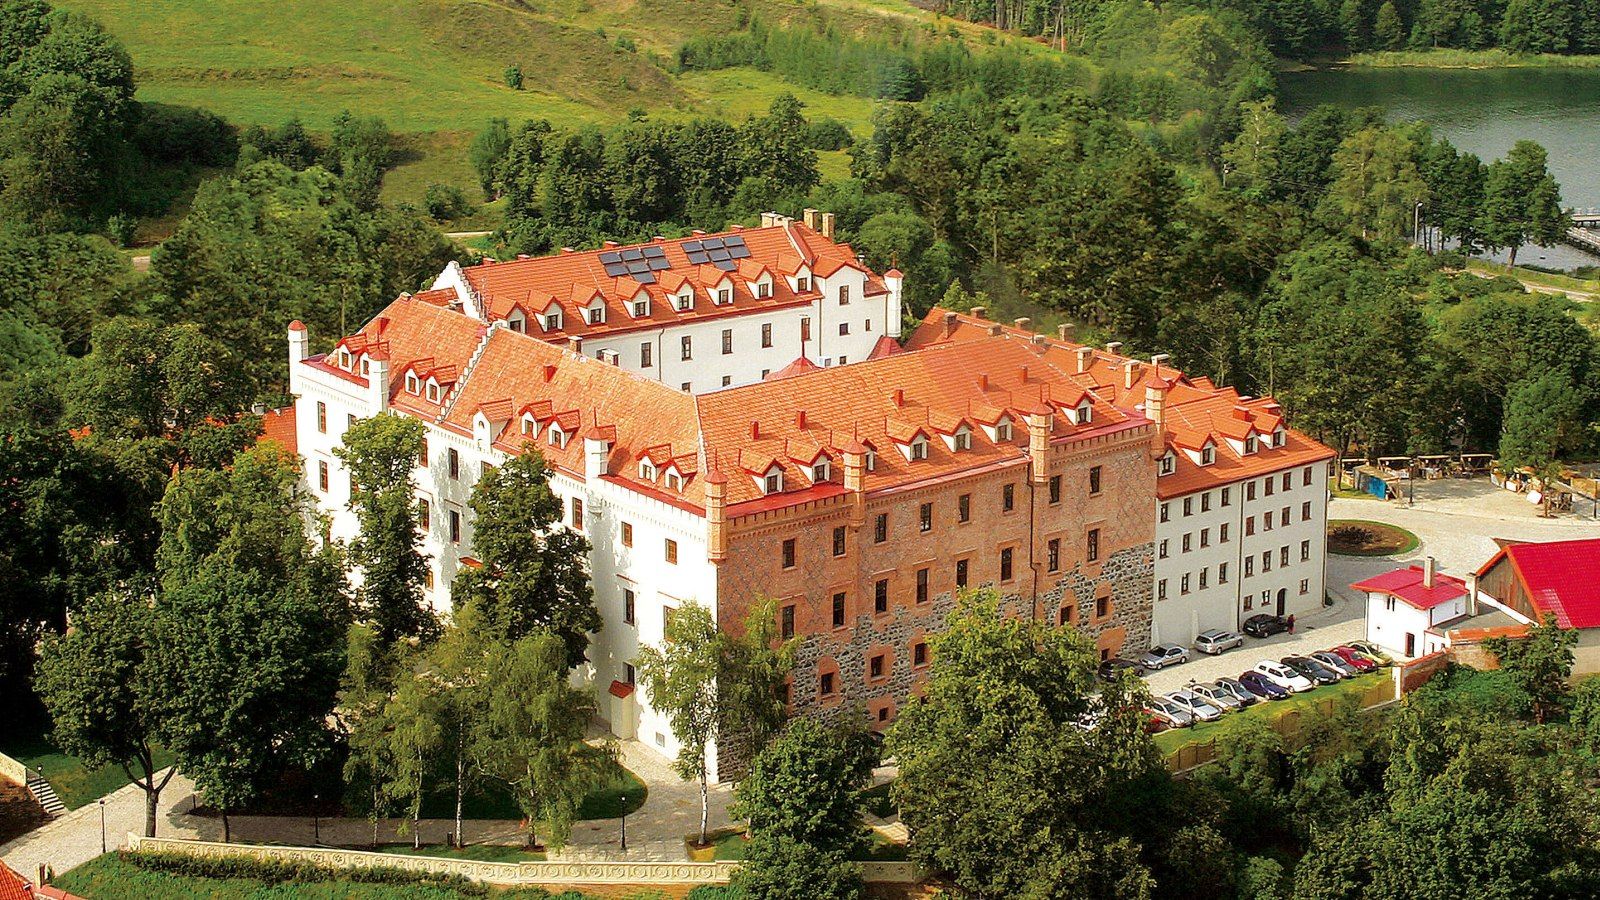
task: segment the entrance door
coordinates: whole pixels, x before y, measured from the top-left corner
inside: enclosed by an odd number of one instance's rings
[[[1409,658],[1415,658],[1415,635],[1411,633],[1407,633],[1405,637],[1405,655]]]
[[[1276,615],[1283,616],[1285,612],[1287,592],[1286,589],[1280,589],[1277,594],[1276,601]]]

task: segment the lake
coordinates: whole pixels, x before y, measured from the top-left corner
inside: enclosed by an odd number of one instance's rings
[[[1518,139],[1540,142],[1548,151],[1550,168],[1561,186],[1563,205],[1577,208],[1600,207],[1600,68],[1423,69],[1415,68],[1345,68],[1280,74],[1280,108],[1293,119],[1319,103],[1334,103],[1345,107],[1379,106],[1387,109],[1392,121],[1427,121],[1438,135],[1488,161],[1503,156]],[[1600,263],[1597,259],[1567,247],[1525,248],[1518,261],[1563,268]]]

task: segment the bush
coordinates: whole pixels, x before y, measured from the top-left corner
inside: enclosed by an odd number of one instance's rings
[[[122,247],[128,247],[133,243],[136,225],[136,220],[131,216],[120,213],[109,216],[106,223],[106,234],[110,240]]]
[[[733,885],[744,900],[787,900],[804,897],[814,900],[854,900],[864,895],[864,884],[859,866],[848,861],[844,853],[800,842],[787,835],[769,831],[755,836],[748,844],[744,863],[734,872]]]
[[[746,895],[737,887],[730,885],[726,886],[714,885],[702,885],[691,889],[686,896],[686,900],[746,900]]]
[[[427,214],[436,221],[444,221],[459,218],[470,214],[473,210],[472,205],[460,189],[452,185],[435,183],[429,185],[425,193],[424,204]]]
[[[523,74],[519,65],[513,64],[505,68],[504,77],[505,84],[514,90],[522,91],[523,85]]]
[[[445,887],[467,896],[488,896],[490,892],[486,886],[457,875],[445,875],[384,867],[337,868],[299,861],[258,860],[244,855],[210,858],[197,857],[179,853],[142,853],[118,851],[119,858],[138,868],[186,877],[215,879],[246,878],[274,884],[340,881],[355,883]]]
[[[853,136],[844,124],[834,119],[822,117],[810,121],[808,127],[808,144],[813,150],[834,151],[845,149],[853,145]]]
[[[220,117],[206,110],[158,103],[139,103],[139,122],[133,132],[133,143],[145,158],[168,164],[190,164],[212,167],[230,166],[239,151],[239,140],[235,129]]]

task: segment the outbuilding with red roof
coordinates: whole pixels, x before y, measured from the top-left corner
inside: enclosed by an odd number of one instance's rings
[[[1451,624],[1470,615],[1470,589],[1465,580],[1438,572],[1434,559],[1430,557],[1422,564],[1397,569],[1351,584],[1352,589],[1366,593],[1368,598],[1367,623],[1367,639],[1392,653],[1414,658],[1448,647],[1447,633]]]

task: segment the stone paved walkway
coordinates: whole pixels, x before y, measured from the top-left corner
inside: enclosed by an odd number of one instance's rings
[[[37,878],[39,865],[48,865],[59,874],[102,854],[101,806],[92,802],[66,814],[0,848],[0,858],[17,871]],[[136,786],[130,784],[108,795],[104,800],[106,849],[125,847],[128,832],[143,832],[145,819],[145,794]],[[175,775],[162,793],[157,816],[157,835],[165,837],[195,837],[181,821],[190,817],[178,813],[179,809],[187,810],[193,790],[192,782],[182,775]]]
[[[659,861],[682,861],[688,859],[684,838],[698,831],[701,804],[697,783],[684,781],[677,776],[666,759],[639,742],[630,740],[618,742],[622,764],[647,784],[649,791],[645,806],[627,817],[627,853],[620,849],[620,822],[615,819],[586,821],[575,824],[570,844],[552,859],[585,859]],[[731,784],[710,786],[708,830],[715,831],[733,824],[728,812],[732,802]]]

